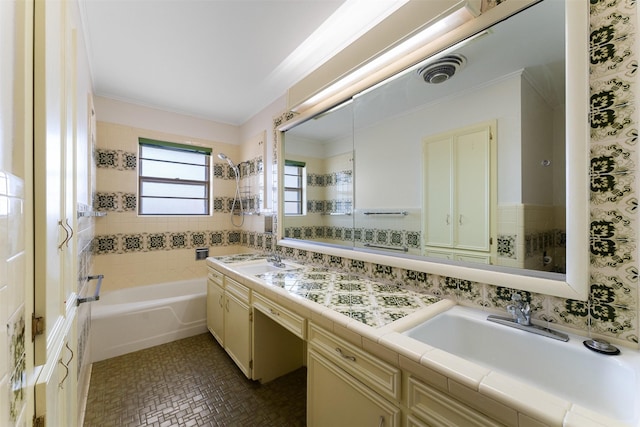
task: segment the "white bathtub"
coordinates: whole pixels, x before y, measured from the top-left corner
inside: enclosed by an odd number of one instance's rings
[[[92,363],[98,361],[206,332],[206,278],[195,279],[144,286],[104,293],[99,300],[92,303],[90,342]]]

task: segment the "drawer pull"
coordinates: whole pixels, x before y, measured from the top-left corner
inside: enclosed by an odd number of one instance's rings
[[[342,358],[347,359],[355,363],[356,359],[354,356],[345,355],[341,349],[341,348],[337,347],[336,350],[336,351]]]
[[[280,313],[271,308],[270,309],[271,314],[278,316],[280,316]]]

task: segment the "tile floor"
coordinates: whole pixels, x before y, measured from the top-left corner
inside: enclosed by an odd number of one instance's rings
[[[302,368],[264,385],[249,380],[245,377],[211,335],[207,333],[95,363],[92,368],[92,373],[84,423],[85,427],[145,426],[164,427],[173,426],[304,426],[306,414],[306,369]]]

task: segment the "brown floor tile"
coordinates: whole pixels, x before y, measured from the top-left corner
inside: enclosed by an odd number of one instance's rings
[[[247,379],[211,335],[207,333],[99,362],[93,364],[84,427],[148,426],[161,427],[186,426],[304,426],[306,414],[306,369],[303,368],[263,385]]]

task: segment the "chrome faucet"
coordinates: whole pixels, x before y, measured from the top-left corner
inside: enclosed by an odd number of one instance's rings
[[[521,295],[517,293],[512,293],[511,300],[515,303],[507,305],[506,309],[513,317],[516,323],[526,326],[531,325],[531,308],[528,302],[524,301],[521,296]]]
[[[267,262],[271,262],[276,267],[285,267],[285,265],[282,261],[282,259],[280,255],[274,252],[272,252],[267,259]]]
[[[533,324],[531,321],[531,308],[529,303],[523,300],[519,293],[513,293],[511,297],[512,304],[507,305],[506,309],[511,315],[511,317],[496,315],[488,315],[487,320],[506,326],[518,329],[562,341],[569,341],[569,335],[548,328]]]

